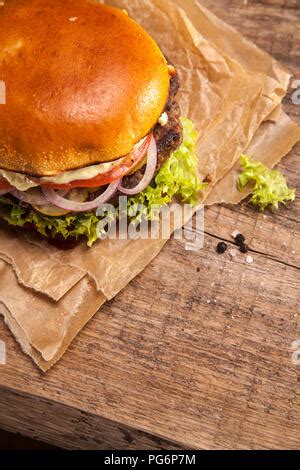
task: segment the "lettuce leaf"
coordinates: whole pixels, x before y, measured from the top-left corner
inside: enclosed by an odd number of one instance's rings
[[[88,213],[77,215],[69,215],[61,217],[52,217],[44,215],[34,210],[35,209],[28,210],[18,205],[5,202],[0,197],[0,215],[9,225],[17,227],[23,227],[28,224],[35,227],[36,231],[46,238],[55,238],[59,237],[65,239],[82,237],[86,239],[88,246],[92,246],[98,238],[98,225],[100,220],[94,213]]]
[[[179,149],[176,150],[161,168],[151,185],[146,188],[143,192],[129,199],[128,204],[128,215],[132,220],[135,216],[138,221],[143,217],[149,220],[157,219],[158,215],[158,209],[170,203],[174,198],[178,198],[182,202],[196,206],[199,201],[199,195],[205,188],[206,184],[201,182],[197,173],[197,169],[198,161],[196,151],[196,146],[198,138],[198,133],[194,128],[193,122],[186,118],[182,118],[183,130],[183,142]],[[139,211],[140,206],[144,208]]]
[[[250,201],[254,206],[258,206],[261,211],[265,210],[269,206],[278,209],[280,203],[284,204],[287,201],[295,201],[295,190],[289,188],[283,174],[279,171],[270,169],[260,162],[254,161],[249,157],[245,155],[242,155],[240,161],[243,170],[238,179],[238,188],[240,192],[249,184],[253,185]]]
[[[197,164],[196,145],[198,138],[198,134],[192,122],[186,118],[182,118],[183,130],[183,144],[171,156],[167,162],[163,165],[150,186],[143,192],[128,200],[127,213],[130,223],[136,223],[143,218],[151,220],[157,217],[157,209],[169,203],[175,198],[195,206],[199,200],[199,193],[205,188],[205,184],[201,182],[197,174]],[[115,220],[115,215],[108,210],[101,218],[92,213],[74,214],[58,217],[53,217],[44,215],[32,209],[25,208],[2,197],[0,201],[0,216],[12,226],[22,227],[26,224],[32,225],[42,236],[47,237],[68,239],[69,237],[86,239],[87,245],[91,246],[106,233],[104,228],[99,232],[99,224],[103,219],[111,221]]]

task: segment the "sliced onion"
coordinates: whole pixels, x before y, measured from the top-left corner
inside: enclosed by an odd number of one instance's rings
[[[135,145],[132,152],[131,151],[131,155],[134,159],[138,159],[137,160],[144,156],[147,151],[148,148],[151,140],[150,137],[150,135],[148,135]]]
[[[157,148],[156,141],[153,135],[150,140],[149,146],[147,152],[147,165],[145,173],[143,178],[139,184],[134,188],[130,189],[122,187],[122,181],[118,188],[119,191],[127,195],[135,195],[143,191],[151,182],[154,176],[156,170],[158,158],[157,155]]]
[[[24,192],[16,190],[11,191],[10,194],[12,195],[19,200],[23,202],[27,203],[31,205],[41,206],[47,204],[47,200],[43,194],[38,190],[34,189],[35,190],[29,190]]]
[[[50,189],[42,188],[44,194],[47,201],[55,206],[69,211],[76,212],[84,212],[92,210],[98,208],[102,204],[104,204],[110,200],[114,196],[117,191],[120,181],[119,180],[109,185],[106,191],[93,201],[82,203],[71,201],[62,197],[59,193],[54,190]]]

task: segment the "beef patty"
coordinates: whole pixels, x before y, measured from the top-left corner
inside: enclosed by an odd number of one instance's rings
[[[182,126],[180,119],[181,113],[180,107],[176,100],[176,98],[180,85],[179,77],[177,73],[171,78],[169,96],[165,111],[168,116],[168,121],[166,125],[162,126],[158,123],[153,130],[153,134],[157,143],[158,155],[158,159],[157,172],[165,162],[176,149],[180,147],[183,139]],[[123,185],[128,188],[133,188],[138,185],[143,177],[146,168],[146,164],[144,167],[133,174],[125,177],[123,180]]]

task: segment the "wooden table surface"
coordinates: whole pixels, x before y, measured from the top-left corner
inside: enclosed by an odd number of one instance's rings
[[[84,449],[176,449],[180,448],[237,449],[297,449],[300,444],[300,401],[298,392],[300,371],[292,360],[292,342],[300,339],[299,284],[299,235],[296,231],[300,205],[298,196],[296,203],[274,214],[259,214],[245,205],[234,207],[214,207],[206,211],[206,231],[205,248],[199,253],[185,251],[183,242],[171,240],[161,254],[127,289],[106,305],[77,338],[61,362],[46,375],[39,372],[22,352],[1,321],[0,337],[7,345],[7,366],[0,366],[0,427],[59,446]],[[289,67],[300,80],[300,0],[220,0],[207,2],[216,13]],[[231,259],[229,255],[219,256],[214,251],[219,240],[229,240],[234,229],[238,229],[247,236],[255,263],[248,265],[243,254]],[[281,164],[292,186],[297,186],[300,146]],[[285,110],[299,122],[300,107],[291,103],[291,91],[285,100]]]

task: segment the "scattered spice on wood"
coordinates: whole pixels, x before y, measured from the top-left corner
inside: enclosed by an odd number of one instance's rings
[[[226,243],[224,242],[220,242],[217,246],[216,250],[218,254],[224,254],[227,250],[228,247]]]
[[[237,255],[237,250],[235,249],[233,249],[229,251],[229,255],[233,258],[235,258]]]
[[[233,237],[236,243],[240,248],[240,252],[245,254],[248,253],[249,249],[248,245],[246,243],[246,239],[244,235],[242,234],[237,230],[232,233],[232,237]]]
[[[244,254],[248,253],[249,249],[248,245],[244,244],[243,243],[240,247],[240,249],[241,253],[245,253]]]
[[[245,244],[246,240],[245,236],[242,234],[237,230],[235,230],[232,234],[232,236],[235,241],[239,246]]]
[[[244,235],[240,233],[235,237],[235,239],[238,245],[244,245],[246,241],[246,239]]]

